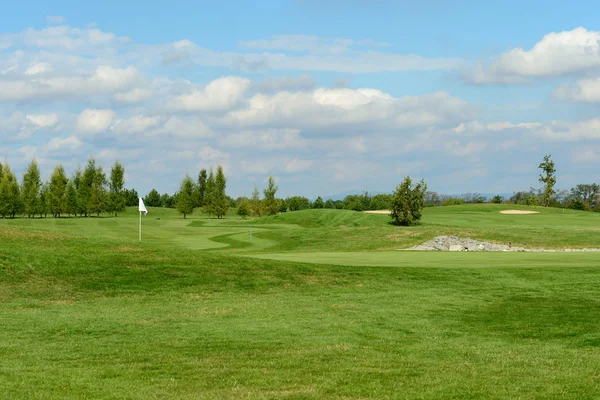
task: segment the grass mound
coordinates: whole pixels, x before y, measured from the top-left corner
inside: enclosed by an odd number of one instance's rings
[[[273,216],[264,217],[256,221],[257,224],[292,224],[304,227],[338,227],[342,226],[355,227],[364,227],[383,226],[391,219],[387,216],[383,215],[376,215],[350,210],[322,209],[313,209],[309,210],[303,210],[283,213]]]

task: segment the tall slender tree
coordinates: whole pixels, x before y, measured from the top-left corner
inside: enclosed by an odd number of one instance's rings
[[[74,213],[76,217],[78,213],[82,217],[85,212],[85,206],[83,203],[80,188],[81,190],[82,184],[82,176],[83,174],[79,165],[73,174],[71,180],[73,183],[76,192],[75,209]]]
[[[204,197],[206,192],[207,174],[207,173],[206,169],[202,169],[199,174],[198,176],[197,197],[197,206],[199,207],[203,207],[204,205]]]
[[[49,212],[50,208],[50,194],[49,185],[47,182],[43,182],[40,191],[40,206],[39,210],[40,216],[47,217],[47,213]]]
[[[253,190],[250,202],[250,212],[253,217],[258,217],[262,216],[263,212],[262,201],[261,203],[260,197],[260,193],[255,183],[254,188],[254,190]]]
[[[77,193],[73,179],[71,179],[68,183],[66,191],[65,202],[65,212],[67,212],[70,218],[71,214],[76,216],[78,211]]]
[[[89,212],[92,213],[92,212],[97,214],[97,216],[106,211],[107,207],[107,196],[106,191],[107,179],[102,167],[97,167],[95,172],[91,190],[88,207]]]
[[[551,155],[546,155],[543,162],[537,167],[543,171],[538,180],[545,185],[543,190],[542,197],[542,204],[546,207],[550,207],[552,196],[557,192],[553,189],[556,183],[556,171],[554,162],[551,159]]]
[[[51,177],[49,189],[49,196],[50,210],[54,218],[55,217],[59,217],[66,210],[66,191],[68,180],[65,174],[64,168],[60,164],[55,167]]]
[[[97,169],[95,161],[92,157],[90,157],[84,170],[81,176],[80,182],[78,190],[78,196],[82,214],[87,217],[91,212],[90,208],[92,192],[96,179],[96,175]]]
[[[204,204],[203,208],[205,213],[209,215],[209,218],[216,213],[216,185],[214,173],[211,167],[206,183],[206,189],[204,197]]]
[[[7,162],[2,166],[0,181],[0,214],[4,219],[8,216],[13,218],[20,210],[21,201],[19,185],[16,176],[11,170]]]
[[[124,211],[126,207],[126,201],[124,191],[124,178],[125,170],[122,164],[117,161],[114,165],[111,170],[110,179],[109,186],[110,184],[110,190],[109,207],[108,211],[114,213],[115,217],[120,212]]]
[[[39,212],[40,204],[41,177],[39,167],[35,159],[29,164],[24,174],[22,184],[22,197],[24,209],[24,213],[29,217],[35,216]]]
[[[194,184],[191,178],[186,174],[185,178],[181,181],[180,189],[177,197],[176,208],[179,212],[183,214],[184,220],[188,214],[192,214],[194,210],[196,204],[196,200],[193,196],[194,188]]]
[[[264,210],[267,215],[276,215],[279,211],[279,206],[278,202],[276,198],[276,193],[279,187],[275,183],[274,178],[269,174],[268,181],[268,186],[263,191],[264,197],[265,195],[264,202]]]
[[[221,165],[217,166],[217,172],[215,178],[215,213],[218,218],[223,218],[227,212],[230,203],[227,197],[226,192],[226,178],[223,169]]]

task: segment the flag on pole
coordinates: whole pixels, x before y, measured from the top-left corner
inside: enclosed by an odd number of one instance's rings
[[[142,198],[139,198],[139,212],[144,212],[145,214],[143,215],[147,215],[148,212],[146,208]]]

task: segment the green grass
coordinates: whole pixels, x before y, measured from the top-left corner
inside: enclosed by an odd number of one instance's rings
[[[209,220],[202,214],[184,221],[170,210],[152,209],[144,221],[144,242],[137,242],[137,213],[132,209],[120,218],[0,220],[0,399],[161,398],[188,399],[381,399],[404,398],[427,399],[538,398],[591,399],[600,397],[600,300],[600,255],[576,253],[426,253],[376,250],[409,246],[442,233],[519,243],[517,239],[544,247],[598,247],[598,214],[543,209],[538,215],[510,216],[497,214],[501,207],[484,205],[426,209],[422,226],[407,228],[390,226],[385,216],[330,210],[311,210],[245,222],[231,215],[222,220]]]

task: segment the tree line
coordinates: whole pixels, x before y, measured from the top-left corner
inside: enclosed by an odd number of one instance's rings
[[[107,212],[116,215],[125,210],[127,201],[124,187],[124,178],[125,170],[122,164],[116,161],[112,168],[108,179],[101,166],[97,166],[94,159],[90,158],[82,171],[79,167],[69,179],[63,166],[59,164],[54,167],[49,181],[43,181],[38,163],[35,159],[30,162],[24,173],[20,183],[7,162],[0,164],[0,216],[13,218],[18,215],[31,218],[37,216],[46,218],[49,214],[56,218],[63,216],[82,216],[86,217]]]

